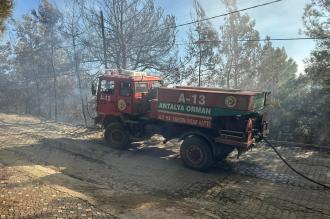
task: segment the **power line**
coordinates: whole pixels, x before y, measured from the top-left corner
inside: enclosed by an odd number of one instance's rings
[[[272,1],[260,4],[245,8],[237,10],[222,14],[206,18],[188,22],[180,24],[174,26],[170,26],[151,31],[147,32],[143,32],[146,33],[150,33],[168,29],[174,29],[180,27],[189,25],[221,17],[227,16],[231,14],[237,13],[248,10],[256,8],[261,7],[279,2],[284,0],[275,0],[273,1]],[[288,38],[258,39],[242,39],[237,41],[267,41],[265,40],[274,41],[288,41],[299,40],[324,39],[328,39],[328,37],[324,38],[311,38],[298,37],[294,38]],[[178,46],[185,45],[196,44],[205,43],[218,42],[222,42],[219,40],[215,41],[208,41],[188,42],[180,42],[173,44]],[[37,51],[24,51],[20,52],[16,52],[12,54],[29,53],[33,53]],[[55,49],[68,48],[66,47],[59,47],[57,48],[53,48]],[[49,49],[39,49],[38,51],[47,50]],[[71,47],[73,46],[69,46],[67,47]]]
[[[273,41],[286,41],[303,40],[319,40],[330,39],[330,36],[326,37],[302,37],[286,38],[271,38],[267,39],[269,38],[261,39],[243,39],[237,41],[268,41],[266,40]]]
[[[268,2],[261,4],[256,5],[249,7],[241,9],[218,15],[210,17],[197,20],[184,23],[173,26],[170,26],[166,27],[144,33],[151,33],[164,30],[171,29],[175,29],[179,27],[185,26],[206,21],[217,18],[227,16],[231,14],[237,13],[248,10],[264,6],[276,3],[284,0],[277,0],[269,2]]]
[[[227,13],[214,16],[207,18],[202,19],[194,21],[181,24],[175,26],[177,27],[175,28],[188,25],[205,21],[221,17],[230,15],[231,14],[237,13],[248,10],[264,6],[275,3],[282,1],[283,0],[277,0],[269,2],[268,2],[261,4],[245,8],[233,11]]]
[[[318,37],[320,38],[314,37],[302,37],[284,38],[273,38],[255,39],[239,39],[236,41],[243,42],[250,42],[248,41],[254,42],[273,41],[289,41],[308,40],[325,40],[330,39],[330,35],[329,37]],[[185,41],[174,44],[177,45],[190,45],[194,44],[213,43],[219,43],[223,41],[219,40],[199,40],[201,41],[189,42]]]
[[[276,0],[272,1],[260,4],[245,8],[218,15],[206,18],[188,22],[180,24],[174,26],[170,26],[147,32],[144,33],[150,33],[163,30],[170,29],[174,29],[180,27],[189,25],[221,17],[227,16],[231,14],[237,13],[248,10],[256,8],[261,7],[279,2],[284,0]],[[260,39],[241,39],[236,41],[252,41],[250,42],[257,41],[267,41],[265,40],[274,41],[283,41],[304,40],[310,40],[325,39],[329,39],[329,37],[321,38],[296,37],[294,38],[280,38]],[[185,45],[195,44],[206,43],[221,42],[221,40],[212,41],[210,40],[211,41],[182,42],[178,42],[174,44],[178,46]],[[33,53],[41,51],[45,51],[49,50],[49,48],[46,48],[42,49],[38,49],[34,51],[28,51],[14,52],[11,54],[20,54]],[[53,49],[60,49],[69,48],[73,46],[63,46],[61,47],[56,47]]]
[[[274,38],[256,39],[239,39],[236,41],[243,42],[253,42],[270,41],[287,41],[304,40],[326,40],[330,39],[330,35],[329,37],[301,37],[283,38]],[[223,41],[219,40],[199,40],[201,41],[189,42],[184,42],[187,43],[191,44],[208,43],[219,43]]]
[[[243,42],[247,42],[252,41],[250,42],[255,42],[260,41],[258,42],[267,41],[290,41],[309,40],[325,40],[330,39],[330,36],[325,36],[327,37],[303,37],[283,38],[274,38],[254,39],[239,39],[236,41]],[[179,46],[186,45],[190,45],[208,43],[219,43],[223,41],[219,40],[201,40],[199,41],[192,42],[184,41],[178,42],[173,45],[175,45]],[[40,49],[26,51],[12,52],[10,53],[13,54],[21,54],[36,53],[42,51],[48,51],[51,49],[49,48],[38,48]],[[62,46],[58,47],[54,47],[55,50],[67,48],[72,48],[72,46]],[[141,46],[134,46],[137,47],[144,47],[144,45],[139,45]]]

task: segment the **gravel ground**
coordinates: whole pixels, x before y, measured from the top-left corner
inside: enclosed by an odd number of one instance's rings
[[[102,142],[102,131],[86,129],[39,119],[34,117],[0,114],[0,218],[200,218],[330,218],[330,191],[307,182],[287,168],[268,147],[260,146],[245,154],[238,160],[232,156],[205,174],[184,168],[178,155],[179,145],[174,141],[170,141],[166,145],[160,144],[156,137],[144,142],[135,142],[128,151],[117,151],[109,148]],[[296,147],[278,147],[279,151],[298,169],[307,175],[329,185],[330,181],[330,154]]]

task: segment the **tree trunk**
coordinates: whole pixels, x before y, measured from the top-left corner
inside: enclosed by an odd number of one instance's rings
[[[81,108],[83,116],[85,126],[87,127],[87,121],[86,117],[85,106],[84,101],[82,88],[81,81],[80,73],[79,69],[78,56],[77,58],[76,48],[75,37],[73,34],[72,38],[73,50],[74,55],[75,69],[75,73],[77,78],[79,90],[81,102]]]
[[[36,84],[37,99],[38,111],[38,116],[41,116],[41,107],[40,92],[40,85],[38,81]]]
[[[237,89],[238,87],[238,70],[237,63],[237,59],[235,59],[234,74],[234,88]]]
[[[123,19],[124,10],[123,7],[123,3],[120,3],[120,32],[121,36],[122,52],[122,65],[121,63],[122,69],[126,69],[127,65],[127,48],[126,41],[124,33],[123,24],[124,20]]]
[[[41,105],[40,96],[40,85],[38,77],[40,73],[39,69],[39,65],[38,61],[37,63],[35,63],[35,59],[33,65],[37,67],[36,73],[37,71],[37,76],[36,74],[34,79],[36,83],[36,88],[37,104],[37,115],[40,116],[41,116],[41,107],[40,103]]]
[[[200,43],[201,37],[201,30],[199,26],[198,34],[199,48],[199,58],[198,73],[198,85],[200,88],[201,84],[201,73],[202,57],[201,42]]]
[[[51,61],[53,76],[53,81],[54,97],[54,118],[56,122],[57,120],[58,112],[57,95],[57,79],[55,67],[54,60],[54,47],[52,43],[51,48]]]
[[[25,80],[24,78],[25,82],[25,93],[24,91],[25,99],[24,97],[25,101],[25,114],[29,114],[29,110],[30,112],[29,107],[30,109],[29,104],[29,94],[28,89],[29,91],[28,84],[28,79],[25,77],[24,76]]]
[[[230,75],[232,67],[232,58],[230,57],[229,67],[225,68],[227,69],[227,76],[226,80],[227,84],[227,88],[230,88]]]
[[[48,72],[48,119],[51,119],[52,113],[52,101],[51,88],[50,90],[51,84],[51,75],[49,67],[47,68]]]

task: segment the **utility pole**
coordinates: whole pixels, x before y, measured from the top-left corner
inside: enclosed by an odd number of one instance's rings
[[[201,42],[200,43],[201,39],[201,26],[202,25],[198,24],[198,29],[197,27],[198,35],[198,42],[199,46],[198,44],[199,50],[199,59],[198,74],[198,85],[200,88],[201,84],[201,69],[202,61],[202,57]]]
[[[101,28],[102,32],[103,44],[104,62],[105,69],[107,69],[108,68],[107,63],[107,55],[106,48],[107,50],[106,46],[105,31],[104,23],[104,19],[102,10],[100,11],[101,21]]]

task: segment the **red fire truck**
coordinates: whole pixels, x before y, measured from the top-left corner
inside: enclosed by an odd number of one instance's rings
[[[163,82],[160,77],[148,75],[144,72],[121,70],[106,70],[99,78],[97,87],[92,86],[92,92],[96,97],[96,107],[97,115],[95,122],[101,124],[105,130],[104,137],[109,146],[118,149],[127,149],[132,141],[145,138],[154,134],[162,134],[166,140],[175,138],[179,138],[182,142],[180,149],[180,155],[185,166],[198,170],[207,170],[217,161],[223,159],[236,148],[239,154],[248,150],[267,132],[267,123],[264,118],[263,111],[269,99],[269,92],[214,88],[179,86],[172,88],[163,87]]]

